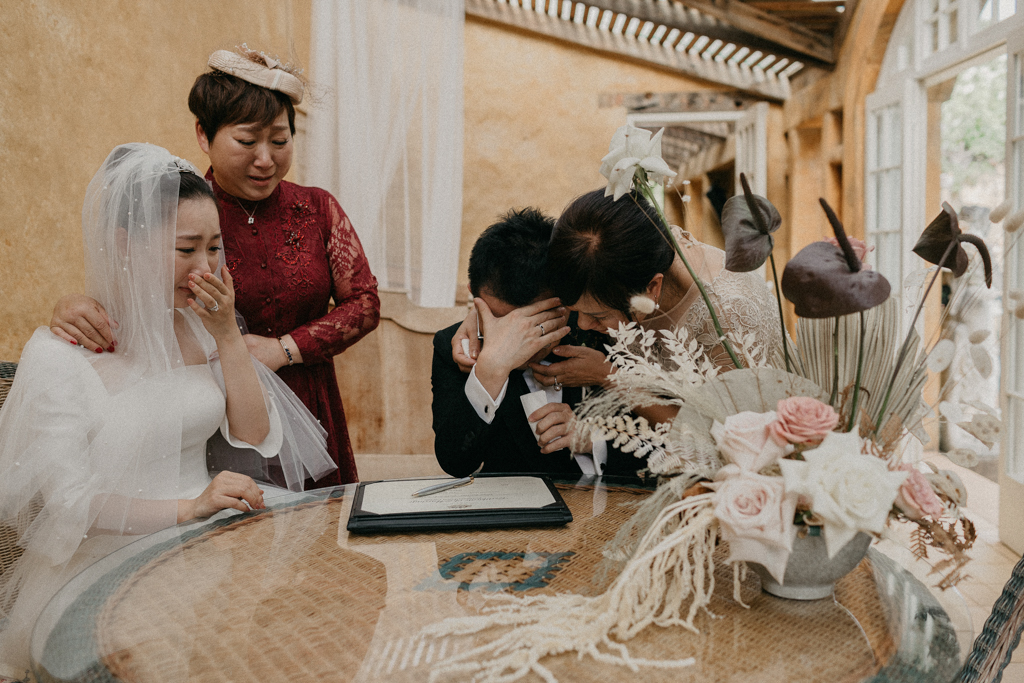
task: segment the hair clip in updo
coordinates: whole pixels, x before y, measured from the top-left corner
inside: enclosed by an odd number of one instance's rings
[[[202,178],[202,175],[196,166],[184,159],[177,157],[172,157],[172,163],[180,172],[188,172],[196,175]]]

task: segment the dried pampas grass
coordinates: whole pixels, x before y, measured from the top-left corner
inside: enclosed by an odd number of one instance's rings
[[[539,662],[546,656],[574,651],[606,664],[618,664],[637,672],[640,667],[677,668],[693,666],[694,659],[654,660],[633,658],[624,643],[651,624],[664,627],[681,626],[697,633],[693,622],[699,611],[708,605],[714,589],[713,555],[718,535],[711,493],[682,499],[663,508],[636,548],[636,553],[605,592],[595,597],[568,594],[522,598],[498,595],[480,616],[448,619],[423,630],[427,637],[465,636],[503,627],[513,627],[488,643],[465,651],[435,666],[430,675],[430,681],[449,680],[455,675],[470,675],[473,681],[515,681],[532,672],[549,683],[557,681],[551,671]]]

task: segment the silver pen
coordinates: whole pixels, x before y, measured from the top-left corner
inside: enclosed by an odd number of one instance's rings
[[[473,482],[473,475],[460,479],[455,479],[438,484],[432,485],[419,490],[413,493],[411,497],[419,497],[431,495],[451,489],[468,485]]]

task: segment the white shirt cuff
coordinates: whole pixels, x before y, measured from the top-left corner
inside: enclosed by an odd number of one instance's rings
[[[507,378],[496,399],[492,398],[475,375],[475,366],[471,371],[465,385],[465,392],[466,396],[479,418],[488,424],[492,423],[495,414],[505,395],[508,385]]]
[[[605,467],[607,460],[607,441],[596,439],[592,441],[592,454],[578,453],[573,455],[583,474],[591,476],[600,476],[604,474]]]
[[[607,441],[603,440],[595,439],[592,441],[593,449],[593,457],[596,468],[598,474],[604,475],[608,456]]]

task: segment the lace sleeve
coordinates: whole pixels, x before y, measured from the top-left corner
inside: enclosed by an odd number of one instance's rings
[[[332,283],[332,292],[335,308],[326,315],[294,329],[291,334],[301,353],[305,362],[327,362],[376,328],[379,322],[380,303],[377,291],[377,281],[371,272],[360,242],[347,216],[334,198],[328,197],[328,208],[331,224],[327,247]]]
[[[714,305],[723,330],[730,340],[734,349],[741,358],[745,355],[752,357],[747,361],[757,365],[774,364],[776,354],[781,347],[781,335],[776,302],[766,283],[756,272],[736,273],[723,269],[713,278],[704,285]],[[709,358],[719,366],[731,366],[731,361],[723,346],[719,343],[708,309],[702,298],[698,298],[687,310],[682,322],[685,327],[704,349]]]

